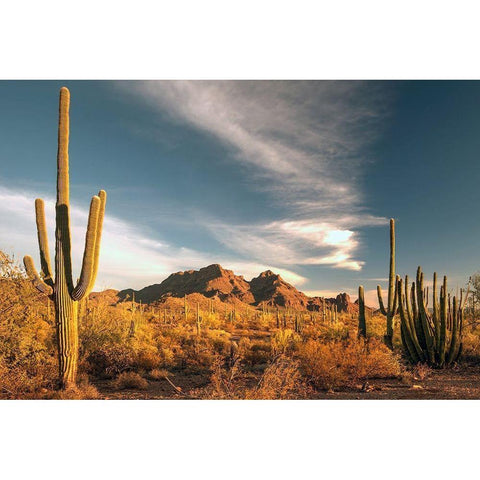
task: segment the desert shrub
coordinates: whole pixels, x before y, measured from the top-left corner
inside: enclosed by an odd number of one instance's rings
[[[225,358],[217,355],[212,365],[212,371],[210,379],[210,385],[200,393],[200,397],[212,399],[232,399],[239,398],[239,394],[238,389],[239,385],[237,379],[241,372],[241,366],[239,361],[234,362],[233,365],[229,365]]]
[[[87,365],[87,370],[92,374],[99,377],[111,378],[134,367],[135,363],[135,352],[127,345],[106,345],[105,347],[97,349],[89,353],[86,359]]]
[[[303,379],[299,370],[299,363],[287,357],[280,357],[270,364],[266,369],[256,387],[246,389],[242,398],[249,399],[276,399],[297,398],[300,392],[304,391]]]
[[[156,381],[164,379],[166,376],[167,378],[169,374],[168,370],[155,368],[148,373],[148,377],[150,380],[154,380]]]
[[[100,399],[101,396],[95,386],[90,383],[88,376],[84,374],[80,374],[77,379],[77,385],[76,385],[65,390],[61,390],[53,392],[49,392],[44,398],[48,398],[66,400],[91,400]]]
[[[367,342],[355,340],[337,341],[323,343],[319,341],[310,340],[300,346],[298,355],[301,367],[306,377],[317,389],[330,389],[338,387],[355,385],[358,381],[370,378],[386,378],[398,376],[402,370],[397,356],[393,353],[382,343],[374,338]]]
[[[113,384],[114,388],[121,390],[124,389],[137,389],[144,390],[148,388],[148,381],[141,376],[135,372],[123,372],[114,380]]]
[[[478,362],[480,359],[480,328],[476,325],[471,325],[464,328],[463,332],[463,337],[462,341],[463,343],[462,350],[463,354],[462,356],[465,360],[470,361]]]
[[[159,366],[161,362],[160,353],[158,349],[157,333],[152,325],[146,322],[138,322],[134,336],[130,336],[130,316],[129,312],[120,311],[113,308],[105,308],[103,309],[95,309],[95,314],[89,314],[81,324],[80,333],[80,356],[83,361],[81,365],[84,370],[96,376],[101,377],[111,378],[125,371],[135,370],[142,371],[150,370]]]
[[[344,341],[350,339],[351,333],[349,329],[344,323],[339,321],[337,324],[325,325],[319,331],[319,337],[322,341],[326,342],[337,341]]]
[[[0,252],[0,397],[5,398],[24,398],[28,396],[33,396],[38,392],[45,389],[54,388],[57,375],[57,367],[55,349],[55,330],[52,315],[48,316],[47,298],[37,293],[30,282],[25,279],[22,269],[7,256]]]
[[[242,339],[239,345],[240,352],[242,356],[243,362],[244,365],[251,368],[259,366],[264,366],[270,361],[271,357],[271,347],[269,339],[267,340],[255,340],[247,342],[247,341]]]
[[[271,350],[273,355],[276,356],[280,354],[292,353],[296,349],[297,345],[301,340],[301,336],[296,333],[290,329],[285,329],[283,330],[279,330],[275,332],[271,339]]]

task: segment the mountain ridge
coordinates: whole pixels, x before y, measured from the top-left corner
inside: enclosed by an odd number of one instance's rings
[[[197,270],[186,270],[173,273],[160,283],[150,285],[138,290],[128,289],[118,291],[117,296],[119,302],[135,299],[135,301],[147,304],[161,304],[192,295],[201,295],[207,299],[234,304],[244,304],[249,307],[269,307],[290,308],[296,310],[303,310],[318,311],[322,309],[323,301],[328,308],[334,303],[337,307],[337,311],[353,314],[359,311],[357,302],[351,302],[349,295],[344,292],[330,298],[316,297],[309,297],[287,282],[280,275],[268,270],[262,272],[257,276],[248,281],[241,275],[237,275],[231,270],[225,269],[219,264],[212,264]]]

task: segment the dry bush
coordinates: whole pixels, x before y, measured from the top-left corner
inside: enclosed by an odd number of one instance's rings
[[[397,356],[378,340],[372,339],[367,342],[355,339],[341,342],[337,341],[325,343],[313,340],[309,340],[299,348],[299,358],[301,367],[306,377],[317,389],[332,389],[338,387],[355,385],[358,381],[370,378],[387,378],[399,376],[402,370]]]
[[[144,390],[148,388],[148,381],[135,372],[123,372],[115,379],[113,383],[113,387],[120,390],[125,389],[135,389]]]
[[[210,385],[199,395],[204,398],[215,399],[235,399],[239,397],[237,377],[241,374],[241,365],[238,357],[230,366],[224,357],[216,356],[212,367],[212,373],[210,379]]]
[[[90,384],[87,375],[79,375],[77,381],[77,385],[69,388],[65,390],[60,390],[55,392],[48,398],[66,400],[94,400],[102,398],[100,394],[94,385]]]
[[[96,308],[94,312],[90,312],[81,323],[80,332],[80,357],[83,361],[80,367],[97,377],[112,378],[123,372],[132,370],[145,371],[160,367],[161,358],[158,346],[158,334],[153,325],[144,321],[137,322],[134,336],[130,336],[130,328],[131,314],[124,309],[109,307],[111,308]]]
[[[262,340],[251,340],[242,338],[242,339],[239,343],[239,350],[243,360],[243,364],[250,369],[264,368],[272,358],[271,351],[270,339]]]
[[[299,365],[297,361],[292,360],[287,357],[280,357],[270,364],[266,369],[256,387],[252,388],[246,389],[242,398],[249,399],[279,399],[296,398],[304,392],[305,388],[301,374],[299,370]]]
[[[283,330],[277,330],[271,339],[271,349],[273,356],[278,356],[276,355],[283,354],[292,353],[297,347],[297,346],[301,341],[301,336],[296,333],[290,329],[285,329]]]
[[[463,358],[476,362],[480,361],[480,326],[475,325],[470,325],[464,328],[463,332],[462,344],[463,342],[462,350],[463,354]]]
[[[432,372],[432,369],[426,364],[418,364],[414,366],[412,370],[413,376],[415,380],[424,380],[430,376]]]
[[[174,368],[187,370],[191,372],[200,372],[210,371],[217,356],[224,356],[228,354],[230,350],[230,334],[224,331],[218,330],[209,330],[203,327],[199,336],[196,331],[185,326],[177,326],[172,328],[164,330],[158,340],[158,347],[161,360],[160,366],[164,368]]]
[[[169,372],[167,370],[161,369],[152,369],[148,374],[148,379],[156,381],[161,380],[169,376]]]

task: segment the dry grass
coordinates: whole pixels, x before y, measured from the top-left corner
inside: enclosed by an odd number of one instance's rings
[[[116,389],[120,390],[129,389],[133,389],[144,390],[148,388],[148,381],[141,376],[135,372],[123,372],[113,381],[112,386]]]
[[[21,271],[11,262],[0,269],[0,398],[99,398],[99,393],[88,381],[88,376],[100,387],[106,384],[118,390],[131,389],[153,389],[162,385],[159,381],[174,375],[179,378],[191,376],[201,380],[194,384],[182,386],[185,396],[203,398],[262,399],[307,398],[315,395],[315,390],[357,388],[358,384],[377,378],[399,377],[406,384],[425,379],[432,373],[422,365],[406,370],[400,362],[400,357],[386,348],[381,341],[385,326],[385,317],[375,315],[368,319],[369,342],[357,341],[357,318],[340,314],[337,323],[324,322],[318,317],[313,321],[308,313],[303,316],[304,327],[301,334],[293,331],[292,315],[287,322],[287,328],[276,329],[276,313],[261,314],[251,309],[249,313],[238,311],[234,325],[219,309],[213,313],[203,313],[202,331],[197,335],[193,316],[185,321],[183,315],[174,310],[159,314],[154,311],[132,311],[131,304],[111,305],[107,302],[97,301],[85,306],[79,319],[80,330],[79,381],[75,389],[57,392],[57,363],[53,306],[36,293]],[[464,351],[467,359],[478,361],[480,357],[480,328],[473,326],[464,331]],[[134,336],[130,334],[132,320],[136,326]],[[400,352],[397,335],[394,342]]]
[[[399,358],[384,345],[374,338],[367,342],[355,340],[335,341],[324,343],[318,341],[310,340],[300,346],[298,354],[300,365],[307,378],[316,388],[329,390],[340,387],[354,386],[360,381],[375,378],[385,378],[399,376],[402,372],[402,368],[399,362]]]

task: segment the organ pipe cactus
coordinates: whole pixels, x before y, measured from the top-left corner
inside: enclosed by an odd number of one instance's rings
[[[358,305],[359,309],[358,318],[358,336],[361,337],[366,338],[367,334],[366,329],[365,304],[364,299],[364,287],[359,285],[358,294]]]
[[[386,334],[384,337],[385,344],[391,349],[393,349],[393,323],[395,315],[397,311],[397,301],[395,279],[395,222],[393,218],[390,221],[390,246],[389,269],[388,300],[387,308],[384,307],[382,290],[379,284],[377,287],[377,292],[379,305],[381,313],[386,316]]]
[[[101,236],[107,194],[102,190],[91,200],[82,266],[80,277],[76,285],[73,284],[72,275],[69,188],[69,161],[68,156],[69,134],[69,117],[70,95],[69,90],[64,87],[60,89],[59,110],[57,168],[56,230],[55,228],[55,277],[52,271],[48,242],[44,208],[44,200],[35,199],[36,222],[40,254],[41,274],[37,272],[32,257],[24,256],[24,263],[27,273],[39,291],[49,296],[54,301],[55,309],[59,371],[59,382],[62,389],[75,385],[78,360],[78,302],[88,295],[93,288],[98,270]]]
[[[418,267],[416,281],[409,285],[408,275],[405,279],[405,283],[397,276],[396,286],[401,324],[401,336],[403,348],[408,359],[413,363],[425,363],[436,368],[442,368],[456,362],[461,355],[462,343],[463,311],[468,294],[463,299],[463,292],[460,293],[460,298],[454,296],[452,302],[449,301],[449,295],[447,291],[447,279],[445,275],[440,290],[439,302],[437,295],[437,277],[435,272],[433,279],[432,308],[431,313],[427,306],[427,301],[425,297],[424,276],[420,266]]]

